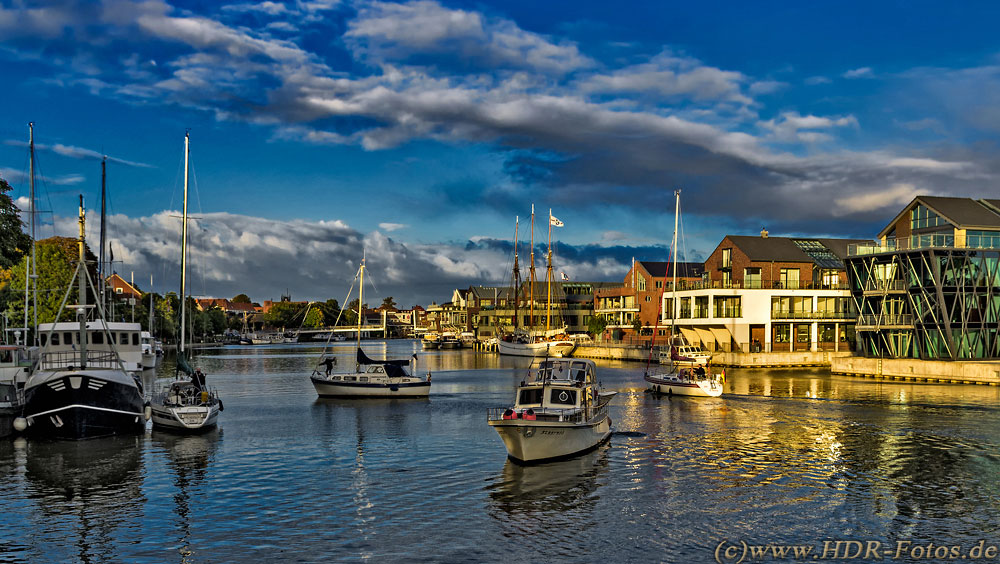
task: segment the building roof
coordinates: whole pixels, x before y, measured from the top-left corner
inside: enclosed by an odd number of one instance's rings
[[[667,276],[673,276],[671,267],[673,263],[669,262],[645,261],[637,261],[653,278],[663,278]],[[677,262],[677,275],[680,277],[700,278],[704,271],[704,264],[693,262]]]
[[[1000,228],[1000,200],[989,199],[977,200],[970,198],[930,196],[916,196],[877,236],[882,237],[886,236],[896,223],[919,202],[959,229],[974,229],[978,228],[995,229]]]
[[[754,262],[796,262],[811,263],[824,268],[844,268],[843,260],[847,257],[849,244],[872,243],[868,240],[851,239],[796,237],[771,237],[727,235],[728,239]]]

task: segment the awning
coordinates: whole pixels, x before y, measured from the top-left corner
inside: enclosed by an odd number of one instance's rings
[[[706,329],[699,328],[695,328],[701,347],[706,350],[713,350],[717,347],[714,346],[715,342],[715,338],[712,333],[712,332]]]
[[[713,328],[710,329],[720,349],[727,351],[731,350],[732,342],[732,335],[728,328]]]
[[[681,327],[680,330],[683,336],[687,343],[694,345],[698,344],[700,340],[698,334],[692,329]]]

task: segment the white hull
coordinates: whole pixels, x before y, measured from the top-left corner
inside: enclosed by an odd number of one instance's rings
[[[151,408],[151,417],[154,428],[182,431],[191,431],[208,430],[216,426],[220,410],[218,405],[206,406],[192,406],[170,407],[153,404]]]
[[[643,378],[648,384],[648,389],[654,393],[702,397],[720,397],[724,389],[722,383],[715,378],[693,379],[681,377],[675,374],[665,374],[647,375]]]
[[[575,342],[567,340],[528,343],[510,342],[498,339],[497,344],[499,354],[503,355],[533,357],[553,357],[560,358],[569,355],[575,347]]]
[[[314,376],[311,379],[317,394],[322,397],[429,397],[430,382],[422,379],[409,377],[407,378],[378,381],[372,380],[367,382],[347,381],[340,375],[334,375],[330,377]]]
[[[142,355],[141,365],[143,370],[152,369],[156,367],[158,362],[158,356],[153,352],[149,353],[143,352]]]
[[[610,437],[610,417],[605,417],[587,424],[516,420],[490,421],[504,443],[510,458],[520,462],[532,463],[567,457],[582,453],[596,447]]]

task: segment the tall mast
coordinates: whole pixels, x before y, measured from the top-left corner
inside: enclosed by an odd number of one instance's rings
[[[153,284],[153,277],[154,276],[150,275],[150,288],[149,292],[150,296],[149,316],[148,327],[151,339],[153,334],[154,318],[154,307]]]
[[[534,245],[533,243],[534,239],[533,235],[534,231],[534,206],[532,203],[531,214],[531,226],[530,249],[530,317],[529,315],[530,328],[533,329],[535,324],[534,314],[535,298],[535,266]]]
[[[671,312],[671,345],[673,345],[672,339],[674,335],[675,313],[677,308],[676,297],[677,275],[677,256],[678,252],[677,245],[679,214],[679,203],[680,189],[674,190],[675,198],[675,221],[672,241],[673,255],[673,268],[672,295],[673,293]]]
[[[100,304],[107,306],[107,298],[105,284],[105,279],[110,268],[106,269],[105,254],[105,249],[107,244],[106,233],[106,156],[102,159],[101,168],[101,209],[100,244],[98,269]]]
[[[547,269],[547,299],[546,322],[546,331],[550,330],[551,310],[551,306],[552,290],[551,285],[553,272],[552,271],[552,256],[551,239],[553,218],[551,208],[549,210],[548,233]]]
[[[80,347],[80,369],[84,371],[87,367],[87,353],[88,337],[86,327],[87,314],[86,313],[87,298],[86,291],[86,282],[87,275],[85,257],[85,211],[83,194],[78,197],[80,202],[79,209],[79,240],[78,291],[79,295],[78,300],[79,305],[77,311],[80,324],[80,331],[79,335]]]
[[[38,321],[37,274],[36,262],[35,203],[34,147],[33,134],[33,122],[29,122],[29,202],[30,231],[32,243],[30,260],[31,264],[31,272],[30,279],[33,290],[32,296],[33,324],[33,341],[37,346],[39,339],[37,332]],[[24,327],[26,332],[28,327],[28,294],[29,280],[26,280],[25,289]],[[25,337],[25,343],[29,342]],[[26,279],[28,277],[26,268]]]
[[[184,186],[182,219],[181,270],[180,294],[181,304],[181,320],[179,350],[182,355],[185,351],[186,321],[185,323],[186,307],[186,252],[187,230],[188,193],[189,175],[189,132],[185,132],[184,160]]]
[[[514,257],[513,278],[512,282],[514,295],[514,313],[513,326],[516,331],[519,325],[519,314],[518,309],[519,289],[520,279],[519,281],[518,248],[518,237],[519,217],[516,216],[515,226],[514,247]]]
[[[364,319],[363,314],[364,307],[363,302],[364,273],[365,267],[365,253],[363,253],[363,257],[359,271],[360,275],[359,295],[358,314],[358,321],[357,344],[358,348],[360,348],[362,319]]]

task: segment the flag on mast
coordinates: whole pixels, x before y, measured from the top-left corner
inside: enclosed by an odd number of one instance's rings
[[[561,277],[563,281],[569,281],[570,279],[570,278],[565,272],[561,272]]]
[[[559,227],[563,227],[564,223],[560,220],[558,219],[550,213],[550,223],[552,226]]]

